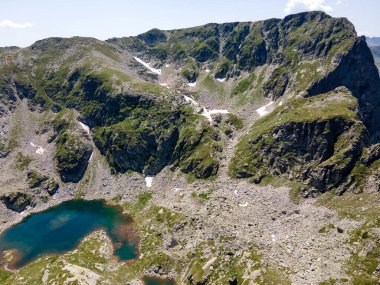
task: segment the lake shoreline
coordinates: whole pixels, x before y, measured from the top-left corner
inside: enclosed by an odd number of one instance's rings
[[[112,245],[112,258],[119,263],[126,263],[130,264],[136,261],[139,257],[139,235],[137,230],[133,225],[133,220],[131,216],[124,212],[122,207],[120,205],[116,205],[104,199],[66,199],[68,200],[61,201],[55,205],[48,205],[48,207],[38,208],[39,209],[34,208],[35,211],[31,211],[21,216],[19,220],[14,220],[11,224],[0,232],[0,237],[1,237],[13,228],[16,227],[29,219],[34,215],[47,213],[57,207],[63,206],[64,203],[97,202],[102,204],[104,210],[117,210],[117,221],[125,219],[126,223],[122,221],[116,228],[111,230],[104,225],[101,225],[86,233],[71,247],[66,250],[61,250],[51,253],[43,254],[23,264],[19,268],[16,264],[15,258],[12,259],[11,263],[1,260],[4,264],[3,268],[7,271],[12,272],[16,272],[31,263],[41,258],[49,256],[58,256],[63,255],[73,250],[77,249],[84,240],[93,234],[100,231],[104,232],[111,241]],[[133,250],[133,258],[124,260],[115,252],[120,248],[127,245],[128,246],[132,246]],[[22,252],[16,248],[10,248],[2,251],[1,254],[8,251],[12,251],[14,256],[18,251],[17,257],[18,255],[22,259]]]

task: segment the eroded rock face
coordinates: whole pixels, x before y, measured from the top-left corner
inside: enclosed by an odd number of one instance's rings
[[[257,22],[212,24],[186,29],[168,31],[152,30],[135,37],[110,40],[106,42],[85,38],[60,39],[54,38],[39,41],[30,47],[20,50],[18,55],[12,59],[12,72],[8,72],[5,84],[0,83],[0,91],[12,99],[22,99],[64,113],[65,108],[77,110],[94,135],[94,141],[113,169],[119,173],[131,170],[150,175],[156,174],[166,166],[193,175],[197,178],[206,178],[217,175],[224,143],[219,142],[210,129],[196,128],[192,121],[200,121],[200,116],[193,118],[194,110],[188,111],[178,94],[184,90],[174,90],[179,86],[185,86],[184,81],[200,83],[198,77],[208,74],[206,80],[193,90],[210,91],[203,85],[218,83],[217,93],[227,105],[229,97],[245,95],[248,103],[254,94],[275,100],[283,96],[287,99],[316,97],[339,86],[345,86],[359,102],[354,106],[356,119],[364,124],[370,135],[371,142],[378,141],[379,101],[380,81],[369,50],[362,38],[358,38],[353,25],[347,19],[333,18],[322,12],[310,12]],[[350,138],[351,127],[359,125],[351,118],[325,118],[323,114],[313,120],[289,121],[259,136],[251,161],[255,163],[263,156],[258,166],[244,162],[235,175],[241,177],[252,177],[258,182],[267,172],[271,175],[285,175],[308,181],[319,189],[329,189],[344,177],[359,154],[355,142],[351,152],[343,154],[348,164],[339,170],[330,159],[336,152],[336,140],[345,134]],[[49,142],[56,143],[56,153],[57,169],[63,182],[78,182],[86,170],[92,151],[91,140],[76,133],[70,121],[54,127],[56,133],[49,138]],[[152,67],[163,68],[160,76],[133,58],[139,57]],[[224,138],[223,132],[231,138],[231,130],[213,128]],[[104,66],[100,67],[92,63],[93,57],[102,59]],[[236,84],[236,88],[230,92],[226,87]],[[214,79],[223,79],[232,82],[220,83]],[[363,137],[359,144],[364,144],[367,139]],[[334,128],[338,121],[344,125]],[[252,122],[255,117],[254,113],[248,121]],[[333,111],[328,109],[326,115]]]
[[[339,63],[334,71],[328,74],[322,79],[314,84],[308,91],[309,96],[317,95],[334,89],[340,86],[346,86],[359,101],[359,107],[363,121],[368,127],[368,129],[371,134],[371,140],[374,142],[378,141],[380,136],[380,83],[378,71],[374,63],[373,57],[370,50],[367,45],[364,37],[358,37],[350,50],[339,59]]]
[[[42,174],[35,170],[32,170],[27,173],[28,184],[31,189],[34,190],[42,190],[46,191],[49,195],[54,195],[57,191],[59,187],[59,184],[52,178],[46,175]]]
[[[191,174],[198,179],[205,179],[217,175],[219,168],[219,155],[223,150],[220,136],[218,132],[206,123],[201,121],[195,121],[189,120],[188,122],[184,123],[181,132],[180,137],[173,152],[171,163],[171,167],[173,170],[178,169],[184,173]]]
[[[259,169],[272,175],[285,175],[289,178],[305,181],[311,186],[321,191],[328,190],[339,184],[350,172],[361,153],[361,149],[365,143],[366,135],[365,131],[360,131],[360,126],[353,125],[353,123],[345,120],[333,119],[333,120],[317,122],[288,123],[276,128],[270,132],[256,138],[250,142],[250,155],[252,156],[254,168],[250,165],[243,165],[237,173],[237,177],[254,177]],[[352,144],[345,146],[344,140],[352,140]],[[341,148],[348,147],[341,153],[336,153],[341,146]]]
[[[367,129],[357,116],[357,101],[347,89],[339,88],[331,92],[307,99],[298,99],[290,104],[280,108],[253,125],[251,133],[242,139],[237,148],[236,154],[230,166],[231,174],[238,178],[246,178],[250,177],[255,181],[259,181],[266,176],[282,176],[309,185],[310,192],[325,192],[343,184],[361,157],[364,148],[370,145],[370,137]]]
[[[97,136],[97,145],[101,151],[107,158],[116,171],[123,172],[130,170],[136,171],[148,175],[154,175],[160,171],[167,165],[170,160],[174,148],[177,142],[179,134],[178,128],[171,125],[163,130],[147,127],[142,127],[138,130],[124,126],[119,125],[105,129]]]
[[[87,168],[89,160],[91,156],[93,150],[91,144],[84,138],[77,134],[68,132],[64,132],[63,134],[59,135],[56,141],[56,150],[55,157],[57,161],[57,170],[60,175],[63,182],[79,182],[83,176]]]
[[[34,202],[31,196],[25,193],[21,192],[13,192],[5,194],[4,195],[0,197],[0,199],[8,209],[19,213],[23,211],[29,206],[34,206]]]

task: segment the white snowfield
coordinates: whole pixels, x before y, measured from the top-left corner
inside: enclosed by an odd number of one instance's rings
[[[159,85],[163,87],[167,87],[165,88],[170,89],[169,85],[166,83],[160,83]]]
[[[226,80],[226,78],[214,78],[218,81],[221,82],[225,82]]]
[[[151,188],[153,181],[154,176],[147,176],[145,177],[146,187]]]
[[[227,114],[230,112],[227,110],[220,110],[216,109],[212,110],[207,110],[207,108],[203,108],[203,112],[200,114],[205,117],[210,121],[208,122],[212,123],[212,116],[210,115],[215,114]]]
[[[36,153],[42,155],[43,155],[44,151],[45,151],[43,147],[42,149],[42,147],[35,144],[31,142],[30,141],[30,145],[35,148],[37,148]]]
[[[79,122],[79,123],[83,130],[85,130],[90,136],[90,128],[85,124],[81,122]]]
[[[194,83],[188,83],[188,86],[193,87],[197,86],[196,85],[196,82],[192,82]]]
[[[272,101],[266,105],[261,107],[256,110],[256,111],[259,115],[261,117],[267,115],[269,112],[270,111],[266,109],[274,103],[274,101]]]
[[[145,63],[144,61],[137,57],[134,57],[134,59],[145,67],[152,72],[157,74],[160,75],[161,75],[161,69],[157,69],[150,67],[149,63]]]
[[[240,207],[247,207],[248,206],[248,202],[243,203],[245,204],[239,204]]]
[[[195,100],[190,97],[189,97],[185,95],[183,95],[186,101],[189,102],[194,105],[197,106],[199,105]]]
[[[208,110],[207,108],[203,107],[202,108],[202,113],[200,113],[200,114],[208,119],[211,124],[212,122],[212,114],[227,114],[230,112],[227,110],[217,110],[219,109]],[[196,106],[200,106],[198,105],[200,104],[193,99],[185,95],[183,95],[186,101],[191,103],[192,104]]]

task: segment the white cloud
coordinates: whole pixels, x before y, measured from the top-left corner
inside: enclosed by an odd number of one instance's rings
[[[307,11],[321,10],[327,12],[329,12],[333,10],[333,8],[325,3],[325,0],[288,0],[287,4],[284,10],[285,13],[294,13],[298,12]]]
[[[0,29],[3,28],[10,28],[21,29],[30,28],[34,26],[34,23],[28,23],[30,22],[24,23],[16,23],[10,20],[2,20],[4,21],[0,21]]]

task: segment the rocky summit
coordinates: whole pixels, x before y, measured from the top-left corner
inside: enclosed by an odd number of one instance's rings
[[[113,38],[105,41],[80,37],[43,39],[26,48],[8,47],[0,49],[0,232],[28,216],[70,199],[103,200],[120,207],[131,216],[139,238],[139,257],[127,264],[114,258],[112,242],[102,230],[85,238],[75,250],[60,255],[42,256],[16,271],[8,270],[18,255],[10,250],[1,254],[0,284],[67,284],[75,280],[82,284],[140,284],[145,275],[160,276],[186,284],[379,284],[380,274],[380,77],[371,51],[377,56],[375,47],[368,48],[365,37],[358,37],[353,25],[346,18],[333,18],[323,12],[307,12],[264,21],[215,24],[169,31],[154,29],[135,37]]]

